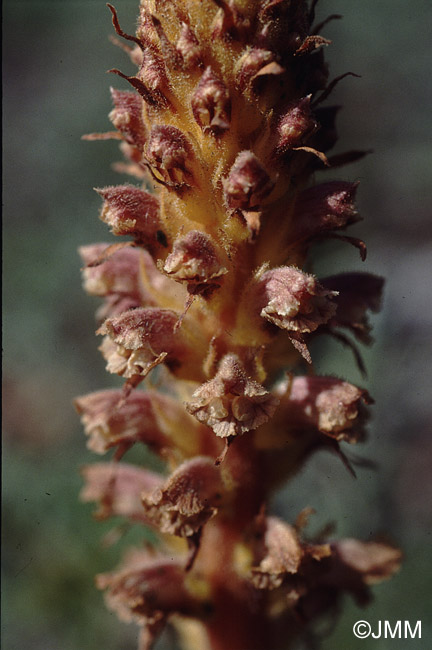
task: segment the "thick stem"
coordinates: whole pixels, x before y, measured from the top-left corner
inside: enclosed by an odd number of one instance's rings
[[[254,561],[245,545],[245,540],[250,539],[256,534],[255,522],[266,498],[263,472],[262,457],[249,443],[247,434],[232,443],[226,458],[226,472],[232,482],[234,498],[225,515],[216,517],[205,526],[198,555],[194,569],[212,585],[211,605],[212,611],[206,623],[212,650],[262,650],[268,647],[271,631],[268,617],[264,614],[264,600],[262,594],[245,582]]]

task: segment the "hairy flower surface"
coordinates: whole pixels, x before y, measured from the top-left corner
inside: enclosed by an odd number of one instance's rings
[[[354,473],[345,447],[364,440],[370,398],[366,390],[340,378],[316,375],[310,341],[324,333],[351,347],[361,370],[365,368],[352,337],[364,344],[372,342],[369,313],[379,310],[383,280],[368,273],[352,272],[321,278],[314,275],[311,245],[330,237],[355,246],[364,260],[366,244],[344,232],[360,219],[355,204],[358,183],[325,179],[326,169],[355,159],[359,152],[330,156],[337,137],[335,121],[339,108],[323,104],[341,77],[330,81],[323,48],[331,42],[318,33],[325,23],[315,26],[315,0],[141,0],[136,34],[127,34],[111,4],[113,26],[129,57],[124,70],[110,70],[130,86],[128,90],[111,90],[113,105],[109,118],[117,131],[86,136],[91,140],[118,139],[126,161],[116,168],[133,176],[134,182],[97,189],[102,199],[100,218],[121,241],[81,247],[84,289],[104,301],[97,312],[100,350],[110,372],[124,378],[124,388],[98,391],[75,399],[92,450],[101,455],[114,449],[113,461],[84,467],[83,500],[96,502],[98,517],[122,517],[153,529],[160,539],[160,547],[131,550],[118,570],[98,576],[96,585],[105,591],[107,605],[123,619],[140,625],[140,650],[150,650],[167,622],[175,627],[184,650],[262,650],[291,647],[300,635],[309,644],[316,619],[335,614],[345,592],[364,605],[371,599],[370,585],[391,576],[400,566],[400,552],[386,542],[306,538],[307,508],[292,526],[267,512],[274,489],[299,470],[316,449],[329,449]],[[120,461],[133,445],[145,445],[166,464],[161,474]]]

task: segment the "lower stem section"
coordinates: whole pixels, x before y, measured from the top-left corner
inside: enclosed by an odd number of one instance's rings
[[[293,621],[284,617],[280,623],[267,613],[267,594],[253,587],[250,581],[250,571],[257,561],[253,556],[254,538],[257,534],[256,519],[262,509],[265,497],[261,487],[267,484],[264,480],[262,458],[251,446],[246,436],[233,442],[226,459],[227,469],[233,481],[235,496],[229,509],[208,522],[204,528],[200,546],[193,571],[210,585],[211,590],[208,617],[205,622],[210,650],[279,650],[287,648],[286,639],[291,634],[287,628]]]

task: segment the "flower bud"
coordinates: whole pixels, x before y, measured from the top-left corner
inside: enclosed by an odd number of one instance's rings
[[[172,253],[167,258],[163,269],[166,274],[179,282],[186,282],[191,285],[191,288],[201,285],[205,285],[227,273],[227,269],[221,264],[216,248],[213,243],[211,237],[205,233],[194,230],[189,232],[186,236],[175,240]]]
[[[124,137],[126,142],[140,149],[144,146],[146,139],[146,130],[142,118],[142,101],[136,93],[127,91],[119,91],[111,88],[111,92],[114,108],[109,114],[109,118],[113,124],[120,132]]]
[[[274,596],[279,611],[295,606],[296,612],[307,620],[321,616],[337,605],[344,592],[351,593],[359,604],[365,605],[372,599],[368,586],[387,579],[399,570],[401,559],[401,551],[383,542],[364,542],[354,539],[343,539],[327,544],[312,544],[299,542],[296,531],[285,523],[273,517],[267,517],[264,543],[266,554],[258,567],[252,569],[252,582],[257,588],[270,590],[283,586]],[[320,562],[319,570],[315,562]]]
[[[191,69],[198,67],[202,61],[202,52],[198,41],[194,33],[186,23],[182,23],[180,34],[176,44],[176,50],[180,55],[186,68]]]
[[[133,36],[128,34],[121,29],[118,19],[116,11],[113,6],[108,4],[108,6],[112,13],[114,27],[118,35],[127,40],[134,42],[140,52],[134,51],[133,58],[141,63],[139,72],[134,79],[142,82],[148,92],[159,91],[167,81],[164,63],[161,57],[157,55],[157,50],[155,46],[151,41],[156,35],[154,26],[152,32],[149,22],[153,24],[152,17],[146,11],[146,18],[141,21],[138,36]]]
[[[249,49],[241,56],[236,65],[235,74],[236,86],[243,91],[259,77],[267,75],[276,75],[281,74],[285,71],[283,67],[278,64],[275,60],[275,56],[273,52],[260,48],[254,47]]]
[[[104,200],[103,208],[100,216],[101,220],[108,224],[115,235],[132,235],[137,239],[146,243],[156,245],[157,241],[157,234],[161,225],[159,214],[159,202],[154,196],[136,187],[129,185],[121,185],[119,186],[111,186],[96,190]]]
[[[154,308],[143,308],[134,310],[114,319],[108,319],[100,329],[99,333],[104,334],[109,334],[112,339],[117,343],[130,350],[134,350],[139,349],[147,344],[154,345],[159,348],[161,344],[166,343],[171,339],[167,335],[172,332],[178,316],[173,311]]]
[[[215,135],[219,135],[228,129],[230,124],[231,104],[228,90],[223,81],[219,79],[209,66],[207,67],[194,91],[191,101],[192,110],[195,120],[204,132],[211,132]]]
[[[187,292],[174,283],[165,275],[158,270],[151,255],[147,250],[136,247],[125,247],[110,253],[104,261],[104,253],[111,248],[108,244],[97,244],[80,248],[80,253],[84,262],[88,265],[83,271],[84,287],[87,292],[93,295],[104,296],[105,300],[102,306],[97,310],[97,317],[100,322],[108,318],[137,307],[152,306],[166,307],[181,311],[187,298]]]
[[[309,188],[300,193],[297,199],[294,210],[294,218],[295,230],[292,236],[297,240],[308,239],[328,231],[345,228],[359,220],[354,201],[358,183],[353,183],[341,181],[333,181]]]
[[[158,125],[153,127],[150,133],[145,153],[150,165],[156,169],[166,183],[178,186],[191,184],[192,175],[186,167],[186,161],[192,157],[192,149],[188,141],[182,132],[174,126],[164,125]]]
[[[146,172],[145,167],[142,163],[142,157],[143,153],[141,149],[124,141],[120,143],[119,148],[127,162],[118,162],[114,163],[113,168],[117,173],[124,173],[137,178],[143,182],[146,178]]]
[[[168,86],[168,81],[164,63],[162,57],[158,55],[150,48],[146,48],[143,53],[141,66],[136,76],[146,87],[152,95],[163,97],[163,92],[167,90]]]
[[[168,104],[167,100],[162,91],[167,89],[168,83],[164,62],[161,56],[158,55],[155,45],[151,43],[148,21],[152,22],[148,12],[146,16],[147,20],[147,27],[144,20],[140,26],[138,36],[133,36],[128,34],[121,29],[117,16],[116,11],[112,5],[107,4],[112,13],[114,27],[118,35],[127,40],[135,43],[137,47],[129,53],[133,61],[140,62],[140,67],[136,76],[129,76],[116,69],[109,70],[120,76],[128,81],[139,93],[148,104],[152,106],[159,107]],[[152,24],[153,30],[153,35],[156,33]]]
[[[312,114],[310,104],[311,95],[308,96],[291,105],[280,121],[277,128],[278,132],[278,140],[277,149],[278,153],[283,153],[293,148],[301,146],[304,142],[318,127],[318,125]]]
[[[88,447],[97,453],[103,453],[115,446],[126,448],[136,443],[144,444],[157,454],[164,455],[167,450],[176,449],[177,460],[199,453],[203,434],[201,426],[185,410],[182,404],[175,398],[152,390],[140,391],[132,391],[125,400],[124,390],[103,390],[80,397],[75,400],[75,406],[81,417],[88,440]],[[204,442],[208,450],[213,449],[213,437],[209,434]],[[183,435],[187,429],[188,435]]]
[[[199,531],[206,522],[216,514],[223,490],[222,482],[219,469],[215,465],[214,459],[198,456],[181,464],[168,479],[163,487],[157,487],[152,494],[144,494],[142,500],[144,512],[147,518],[152,524],[157,526],[162,533],[167,533],[184,537],[190,537]]]
[[[153,16],[148,6],[148,3],[141,3],[139,9],[139,15],[137,23],[137,35],[144,46],[150,48],[154,51],[158,50],[159,40],[156,28],[153,20]]]
[[[168,69],[173,68],[178,69],[181,62],[181,57],[168,36],[162,23],[156,15],[152,12],[151,17],[152,21],[159,40],[157,50],[161,55],[167,70]]]
[[[218,371],[215,377],[198,388],[194,393],[191,400],[186,405],[186,409],[200,421],[213,429],[217,436],[224,438],[239,435],[256,428],[269,419],[273,414],[279,401],[261,385],[248,377],[241,362],[235,354],[227,354],[220,363]]]
[[[237,156],[227,178],[223,180],[224,190],[224,195],[227,206],[232,210],[239,209],[249,211],[258,208],[263,200],[271,191],[274,185],[265,169],[257,157],[250,151],[242,151]]]
[[[326,323],[336,310],[336,306],[333,299],[338,293],[322,287],[314,276],[305,273],[293,267],[280,267],[264,272],[259,278],[254,288],[255,305],[262,317],[281,328],[294,332],[307,333],[316,330],[320,324]]]
[[[401,561],[401,551],[386,543],[373,541],[365,542],[359,540],[347,538],[330,543],[331,555],[323,559],[320,572],[311,572],[311,566],[305,574],[306,582],[302,598],[297,605],[297,609],[302,615],[306,615],[310,618],[321,616],[337,605],[344,593],[350,593],[359,605],[364,606],[368,604],[372,597],[369,586],[387,579],[399,570]]]

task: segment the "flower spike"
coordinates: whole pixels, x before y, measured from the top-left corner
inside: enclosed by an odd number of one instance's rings
[[[391,543],[330,538],[328,529],[313,538],[307,534],[308,504],[292,525],[271,513],[274,491],[299,471],[318,450],[329,451],[354,475],[366,465],[348,451],[366,439],[371,399],[366,389],[339,377],[318,374],[319,338],[325,333],[351,349],[362,373],[366,368],[356,344],[372,343],[369,314],[380,308],[383,280],[366,272],[341,271],[327,277],[316,276],[316,248],[326,239],[352,244],[366,258],[366,245],[348,229],[361,220],[356,205],[357,181],[315,179],[315,174],[359,159],[366,152],[331,153],[338,139],[336,120],[341,107],[325,103],[338,82],[351,72],[330,78],[324,52],[331,42],[320,33],[337,15],[315,22],[315,0],[141,0],[136,33],[128,34],[120,25],[115,8],[109,5],[116,38],[136,72],[111,71],[130,83],[130,90],[112,90],[111,132],[87,136],[88,140],[118,139],[125,160],[114,169],[131,175],[135,182],[97,189],[103,203],[100,216],[115,241],[81,247],[83,289],[103,302],[97,312],[100,349],[108,371],[123,378],[124,387],[96,391],[75,400],[91,450],[112,460],[84,467],[82,500],[94,502],[98,519],[123,518],[127,525],[150,528],[153,542],[128,551],[118,569],[96,577],[108,607],[122,619],[139,625],[139,650],[152,650],[165,625],[173,626],[183,650],[262,650],[310,645],[325,618],[333,621],[347,593],[361,606],[372,600],[371,586],[398,571],[402,555]],[[139,466],[143,447],[157,456],[158,473]],[[110,536],[111,542],[119,537],[118,528]]]

